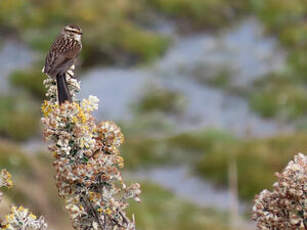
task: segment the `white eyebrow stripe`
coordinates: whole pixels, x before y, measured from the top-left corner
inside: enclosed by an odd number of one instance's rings
[[[70,28],[65,28],[65,31],[71,32],[79,34],[82,34],[82,32],[76,29]]]

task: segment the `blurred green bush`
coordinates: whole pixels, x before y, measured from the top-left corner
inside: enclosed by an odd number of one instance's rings
[[[0,169],[4,169],[4,168],[11,172],[12,174],[21,173],[19,174],[31,175],[31,170],[30,163],[28,159],[18,146],[8,141],[0,140]]]
[[[247,199],[251,199],[262,190],[266,188],[270,188],[275,180],[275,172],[281,171],[293,157],[293,155],[307,148],[307,137],[306,133],[300,133],[296,134],[272,137],[270,138],[256,139],[254,138],[246,140],[238,140],[228,143],[221,142],[213,148],[204,151],[203,159],[197,164],[197,170],[203,177],[210,178],[218,184],[228,184],[228,167],[231,159],[235,159],[237,163],[239,191],[240,196]]]
[[[184,162],[186,164],[194,164],[199,161],[203,154],[208,151],[209,152],[214,150],[216,145],[220,145],[233,142],[237,139],[229,134],[220,130],[208,129],[208,130],[185,133],[163,137],[149,137],[141,134],[137,135],[129,134],[126,142],[122,147],[122,152],[126,154],[124,156],[125,158],[126,166],[130,168],[142,167],[146,166],[166,164],[179,164]]]
[[[10,74],[10,82],[15,86],[23,88],[29,92],[35,97],[42,99],[45,97],[46,90],[43,84],[45,77],[42,73],[41,69],[43,65],[37,66],[39,65],[34,65],[34,66],[28,69],[24,70],[17,70]]]
[[[264,116],[280,116],[280,113],[287,118],[294,119],[301,117],[306,116],[306,105],[307,103],[305,90],[307,81],[307,77],[306,73],[307,69],[307,55],[305,51],[307,48],[307,28],[306,23],[307,5],[305,1],[299,0],[294,0],[290,1],[286,0],[250,0],[251,6],[255,14],[261,19],[265,26],[267,32],[277,37],[280,43],[287,50],[287,62],[286,73],[287,83],[284,82],[285,78],[284,74],[274,79],[275,83],[283,83],[274,85],[270,84],[271,79],[268,80],[268,85],[262,84],[263,87],[257,93],[252,96],[252,106]]]
[[[127,62],[146,61],[151,60],[162,53],[166,48],[168,43],[168,39],[139,25],[134,19],[137,15],[142,13],[143,9],[140,1],[126,0],[103,1],[97,0],[90,0],[74,1],[70,0],[62,1],[57,0],[49,1],[25,0],[0,1],[0,27],[15,31],[31,45],[45,53],[47,51],[55,37],[65,24],[71,23],[80,24],[84,31],[84,51],[82,52],[84,64],[101,63],[113,61],[120,61],[124,58]]]
[[[133,107],[136,113],[144,113],[161,112],[169,114],[177,114],[183,112],[185,107],[185,99],[183,95],[176,91],[165,88],[156,87],[151,85],[149,89],[149,86],[145,93]]]
[[[217,29],[229,24],[231,21],[239,16],[244,12],[245,15],[248,11],[248,1],[240,0],[233,1],[223,0],[159,0],[147,0],[147,2],[153,6],[158,10],[168,15],[173,16],[189,23],[189,26],[196,28]]]
[[[84,31],[84,49],[82,53],[82,59],[85,66],[96,64],[111,63],[115,61],[131,64],[152,60],[163,53],[169,44],[169,39],[155,31],[151,30],[153,23],[152,16],[155,11],[159,18],[160,13],[175,17],[182,22],[187,22],[187,29],[194,28],[205,28],[216,29],[226,25],[238,16],[249,11],[248,1],[240,0],[233,1],[221,0],[170,0],[166,1],[160,0],[115,0],[111,1],[89,0],[82,0],[78,1],[68,0],[63,1],[57,0],[49,1],[27,0],[0,1],[0,26],[3,31],[15,31],[26,41],[33,47],[45,53],[49,48],[51,43],[64,25],[70,23],[80,24]],[[178,25],[185,25],[186,23],[178,23]]]
[[[145,137],[141,135],[137,136],[129,135],[127,142],[123,146],[122,151],[124,155],[127,168],[144,167],[165,164],[189,164],[195,167],[195,171],[201,176],[221,185],[227,185],[228,181],[228,168],[230,160],[235,159],[237,163],[238,171],[239,193],[240,197],[246,199],[252,199],[254,195],[258,193],[265,188],[270,188],[275,179],[274,174],[284,168],[288,161],[292,159],[293,155],[307,148],[307,133],[297,133],[286,135],[278,135],[273,137],[263,138],[250,138],[244,139],[235,137],[225,131],[215,130],[205,130],[164,137]]]
[[[252,92],[250,92],[250,104],[253,109],[260,114],[265,117],[278,117],[284,119],[297,119],[303,117],[307,115],[307,94],[306,87],[302,84],[294,84],[292,77],[285,74],[271,74],[266,76],[255,82]]]
[[[34,135],[38,132],[40,116],[39,113],[39,106],[30,98],[21,94],[20,96],[0,96],[0,135],[5,137],[9,137],[15,140],[21,141],[29,138]]]
[[[159,186],[153,184],[142,182],[142,193],[141,197],[142,201],[141,205],[131,202],[131,213],[134,213],[136,217],[136,224],[139,229],[150,230],[158,229],[163,230],[184,230],[191,229],[214,230],[225,230],[229,229],[227,221],[228,221],[227,214],[219,213],[212,209],[201,208],[175,197],[171,192],[167,191]]]

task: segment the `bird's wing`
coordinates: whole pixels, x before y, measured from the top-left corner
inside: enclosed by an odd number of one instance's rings
[[[74,59],[79,53],[81,49],[81,44],[77,41],[70,39],[66,39],[62,36],[59,36],[52,45],[50,50],[46,58],[45,67],[45,72],[54,72],[51,70],[54,70],[60,67],[64,64],[70,60]]]
[[[81,49],[81,43],[71,38],[66,38],[62,35],[60,35],[55,41],[52,45],[51,48],[52,51],[56,51],[56,53],[65,55],[66,56],[69,58],[72,58],[78,54]]]

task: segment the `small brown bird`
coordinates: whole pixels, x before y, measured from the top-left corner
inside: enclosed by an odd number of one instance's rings
[[[56,39],[52,45],[46,57],[45,61],[45,65],[42,71],[46,74],[53,78],[56,78],[58,94],[58,99],[59,105],[66,101],[72,102],[70,93],[67,86],[66,77],[66,73],[69,68],[75,63],[76,59],[82,48],[81,38],[82,36],[82,31],[80,27],[76,25],[66,25],[63,29],[60,35]]]

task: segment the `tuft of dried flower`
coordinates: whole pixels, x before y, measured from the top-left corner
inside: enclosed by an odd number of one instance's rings
[[[10,230],[45,230],[47,229],[47,225],[43,217],[38,218],[22,206],[18,207],[14,206],[11,209],[10,213],[6,216],[5,220],[6,221],[2,224],[1,229]]]
[[[294,158],[294,160],[289,162],[283,172],[276,174],[278,181],[273,186],[273,191],[263,190],[260,194],[255,197],[253,209],[253,218],[257,223],[257,228],[263,230],[303,230],[307,229],[307,156],[299,152]]]
[[[47,225],[43,217],[38,218],[22,206],[21,206],[17,208],[16,206],[12,206],[10,213],[6,216],[4,221],[2,223],[0,220],[0,229],[3,230],[45,230],[47,229]],[[11,179],[11,175],[7,170],[3,169],[0,173],[0,188],[3,187],[11,188],[13,185],[13,183]],[[3,195],[0,191],[0,202]]]
[[[130,220],[126,215],[125,210],[128,206],[128,199],[140,200],[139,196],[141,192],[139,183],[134,184],[126,187],[119,169],[123,167],[124,163],[123,159],[120,155],[119,146],[123,143],[124,138],[119,127],[113,121],[104,121],[97,124],[92,114],[93,111],[98,109],[99,98],[93,96],[78,102],[76,95],[80,89],[80,84],[73,76],[74,72],[71,68],[68,75],[66,74],[68,86],[73,99],[72,103],[67,102],[59,106],[56,100],[56,81],[48,76],[44,83],[47,89],[47,96],[48,100],[44,101],[42,108],[43,116],[42,121],[44,128],[44,137],[49,144],[48,147],[55,157],[53,164],[57,173],[55,177],[59,195],[65,199],[67,209],[70,215],[74,228],[80,230],[88,230],[92,229],[109,230],[113,229],[124,230],[131,230],[135,229],[134,219]]]
[[[12,178],[11,180],[11,175],[6,169],[2,169],[0,172],[0,188],[3,187],[11,188],[13,185]],[[0,204],[3,198],[3,194],[0,190]]]
[[[6,187],[11,188],[13,186],[13,182],[11,178],[11,174],[5,169],[2,169],[0,173],[0,188],[2,187]]]

